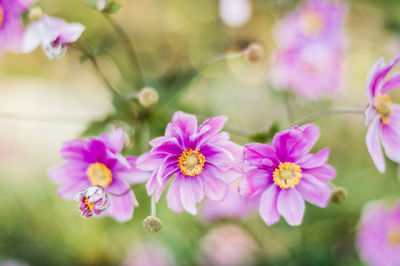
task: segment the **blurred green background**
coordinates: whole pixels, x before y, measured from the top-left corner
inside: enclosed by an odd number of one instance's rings
[[[348,189],[347,201],[339,205],[332,203],[324,210],[308,204],[301,227],[289,227],[284,220],[268,228],[257,214],[241,221],[220,220],[211,224],[186,213],[176,214],[167,208],[164,195],[157,207],[158,216],[163,220],[164,228],[158,234],[148,234],[142,227],[142,221],[150,212],[150,201],[142,184],[133,188],[140,203],[131,221],[121,224],[111,218],[84,219],[79,215],[76,202],[66,202],[56,195],[57,186],[47,177],[47,169],[62,162],[58,152],[63,141],[111,130],[113,125],[122,126],[132,137],[133,146],[126,148],[125,154],[138,154],[148,150],[147,140],[161,134],[174,111],[181,110],[197,114],[200,120],[210,116],[224,114],[230,118],[225,129],[230,132],[233,140],[243,145],[250,140],[244,135],[266,131],[275,121],[282,128],[289,124],[284,103],[286,94],[271,90],[267,83],[271,55],[275,46],[271,36],[273,23],[295,7],[297,1],[286,0],[274,1],[251,0],[252,12],[250,20],[242,27],[228,27],[219,18],[217,0],[180,0],[158,1],[121,0],[122,7],[113,17],[127,32],[135,46],[139,62],[147,84],[157,89],[160,95],[160,103],[151,109],[141,109],[132,118],[123,102],[110,96],[89,62],[79,63],[80,52],[70,49],[62,59],[49,61],[40,49],[29,55],[9,54],[2,58],[0,69],[0,221],[0,264],[12,260],[32,265],[140,265],[128,262],[132,252],[144,243],[164,246],[177,265],[212,265],[205,259],[204,238],[213,228],[229,224],[239,226],[253,243],[251,248],[237,244],[239,249],[248,249],[252,259],[245,264],[264,265],[362,265],[353,244],[361,208],[367,201],[381,199],[395,200],[400,194],[400,184],[395,163],[387,161],[388,169],[385,174],[379,174],[368,155],[364,140],[366,131],[363,115],[333,115],[314,120],[323,133],[314,150],[327,146],[331,148],[330,164],[336,167],[339,176],[333,182]],[[332,101],[308,102],[289,94],[290,105],[296,120],[316,111],[328,108],[363,108],[368,104],[364,93],[366,74],[375,61],[383,55],[387,62],[400,51],[400,2],[396,0],[374,1],[350,1],[346,27],[347,43],[344,59],[343,87]],[[99,64],[113,84],[125,95],[135,93],[138,89],[124,50],[103,15],[77,0],[45,0],[37,2],[46,13],[82,23],[87,27],[83,37],[98,54]],[[255,41],[264,48],[264,58],[254,64],[238,58],[215,63],[197,72],[204,63],[229,51],[241,49]]]

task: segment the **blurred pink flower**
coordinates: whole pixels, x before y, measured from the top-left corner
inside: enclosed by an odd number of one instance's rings
[[[274,37],[279,48],[282,49],[291,49],[301,47],[310,43],[322,42],[326,45],[338,47],[342,47],[343,43],[343,24],[346,12],[346,8],[336,3],[335,4],[327,0],[307,0],[304,4],[298,7],[295,11],[290,13],[283,19],[276,24],[274,28]]]
[[[24,32],[23,28],[22,19],[22,15],[29,7],[33,1],[21,0],[0,0],[0,54],[8,51],[15,52],[22,52],[22,48]]]
[[[243,196],[252,197],[257,195],[261,195],[259,208],[259,213],[267,225],[271,225],[279,221],[281,215],[284,217],[288,224],[293,226],[301,224],[305,209],[304,199],[312,204],[322,208],[326,207],[331,195],[329,187],[326,183],[336,176],[336,172],[334,168],[326,163],[329,156],[329,148],[325,148],[315,154],[309,154],[310,150],[318,139],[320,134],[318,127],[312,124],[308,124],[301,127],[295,126],[288,130],[282,131],[275,135],[271,144],[250,143],[245,146],[244,151],[245,161],[256,168],[249,171],[244,174],[239,184],[240,194]]]
[[[244,230],[234,225],[223,225],[215,228],[208,232],[206,236],[201,241],[201,250],[200,265],[215,266],[228,266],[251,265],[255,260],[255,255],[259,248],[254,239]]]
[[[28,53],[33,51],[40,45],[50,59],[58,58],[65,54],[68,45],[78,40],[85,28],[81,23],[68,23],[61,19],[44,15],[37,21],[30,22],[25,34],[23,48],[24,52]]]
[[[279,51],[274,60],[273,66],[271,70],[271,81],[273,85],[281,89],[290,89],[299,95],[307,99],[314,100],[324,97],[333,96],[337,91],[340,85],[341,73],[341,52],[338,50],[320,43],[310,44],[305,47]]]
[[[164,136],[153,139],[149,142],[153,147],[151,151],[140,156],[138,160],[138,167],[144,170],[153,171],[152,175],[147,183],[147,189],[149,196],[155,192],[157,202],[170,178],[176,175],[169,188],[167,196],[168,207],[176,212],[186,211],[192,214],[197,214],[196,204],[202,201],[204,197],[217,201],[222,200],[227,193],[228,185],[240,177],[240,173],[236,168],[238,161],[242,160],[242,147],[230,141],[228,132],[221,132],[227,118],[223,116],[214,117],[207,120],[198,127],[196,116],[177,111],[168,125]]]
[[[137,157],[124,157],[120,154],[123,148],[124,142],[124,133],[122,129],[118,129],[109,135],[103,134],[98,138],[90,138],[87,140],[73,140],[64,143],[61,152],[61,156],[67,161],[60,166],[51,168],[49,172],[50,178],[57,184],[62,184],[57,193],[65,199],[73,199],[80,192],[92,186],[102,186],[106,192],[122,196],[110,196],[110,206],[102,214],[109,215],[121,222],[126,221],[132,218],[134,206],[138,205],[136,198],[129,184],[144,183],[148,178],[150,173],[136,168],[136,161]]]
[[[160,242],[152,241],[154,242],[139,242],[134,245],[129,251],[125,260],[122,265],[125,266],[173,266],[177,265],[174,258],[172,253]]]
[[[107,209],[110,205],[110,201],[109,197],[101,186],[92,186],[77,194],[75,198],[80,203],[79,208],[83,217],[90,217],[93,215],[98,216]]]
[[[381,172],[385,172],[385,163],[382,151],[381,144],[383,145],[385,152],[389,159],[398,163],[400,162],[400,105],[392,103],[388,93],[393,89],[400,88],[400,74],[396,73],[390,79],[384,80],[390,71],[400,60],[400,56],[398,56],[389,64],[385,66],[383,59],[378,60],[368,74],[366,93],[369,99],[369,104],[365,112],[366,120],[366,126],[369,126],[366,139],[368,150],[377,169]]]
[[[229,217],[227,218],[241,219],[248,215],[257,208],[258,198],[253,198],[241,197],[238,190],[238,181],[233,183],[229,187],[228,192],[225,198],[221,201],[215,201],[207,200],[202,204],[201,211],[201,216],[208,221],[212,221],[220,218]]]
[[[366,205],[363,212],[359,225],[357,240],[357,248],[361,257],[368,265],[377,266],[396,266],[400,265],[400,204],[388,209],[382,202],[374,202]]]
[[[291,13],[276,25],[274,31],[274,35],[278,48],[278,50],[272,62],[271,73],[271,81],[276,88],[283,89],[290,89],[306,99],[315,100],[325,96],[330,97],[339,90],[342,70],[342,58],[344,42],[344,37],[342,24],[345,16],[345,8],[337,4],[334,4],[326,0],[308,0],[295,11]]]

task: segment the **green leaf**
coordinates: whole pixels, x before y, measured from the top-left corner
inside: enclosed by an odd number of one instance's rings
[[[83,55],[79,57],[79,61],[81,65],[82,64],[88,60],[88,57],[85,55]]]
[[[113,14],[117,12],[122,6],[121,4],[114,1],[113,1],[109,3],[107,8],[103,11],[108,14]]]
[[[274,122],[267,131],[260,132],[249,136],[249,140],[252,142],[256,142],[263,143],[269,142],[280,129],[279,124],[276,122]]]

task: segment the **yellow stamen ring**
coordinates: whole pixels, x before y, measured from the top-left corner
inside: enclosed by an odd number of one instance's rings
[[[100,186],[104,188],[108,187],[112,182],[113,179],[111,170],[105,165],[102,163],[92,163],[87,170],[87,175],[93,186],[98,185],[96,186]]]
[[[392,112],[392,103],[389,96],[385,95],[378,94],[373,100],[374,100],[374,107],[378,112],[380,115],[381,119],[381,123],[384,125],[389,123],[390,121],[389,117]]]
[[[88,210],[93,210],[94,209],[94,205],[96,204],[92,203],[89,203],[87,198],[85,196],[84,201],[85,206],[86,206],[90,209]]]
[[[179,166],[182,173],[187,176],[193,176],[197,175],[201,173],[204,167],[206,160],[203,154],[201,154],[199,150],[194,150],[190,148],[182,152],[179,158],[178,159],[178,166]]]
[[[293,163],[287,162],[283,163],[279,163],[279,168],[276,168],[273,173],[273,180],[276,185],[283,189],[292,188],[294,188],[299,182],[302,176],[301,174],[302,170],[301,170],[300,166]]]

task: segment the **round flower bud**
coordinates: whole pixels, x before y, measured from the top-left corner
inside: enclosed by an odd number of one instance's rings
[[[263,56],[264,55],[263,50],[263,49],[260,45],[256,43],[251,43],[243,52],[243,54],[246,60],[247,60],[250,62],[256,62],[260,60]]]
[[[81,211],[81,215],[84,217],[98,216],[110,206],[110,200],[108,196],[104,190],[102,186],[92,186],[78,193],[75,198],[79,203],[80,201],[79,210]]]
[[[145,87],[139,92],[138,97],[140,103],[145,107],[150,107],[154,105],[158,102],[159,98],[158,92],[153,88],[149,87]]]
[[[42,9],[39,7],[36,7],[32,8],[29,12],[29,19],[32,21],[38,21],[42,18],[43,14]]]
[[[146,231],[151,233],[155,233],[161,230],[162,226],[162,221],[158,218],[154,216],[149,216],[145,218],[143,222],[143,226]]]
[[[338,204],[343,203],[346,198],[347,194],[347,191],[342,187],[335,187],[331,193],[331,201]]]

